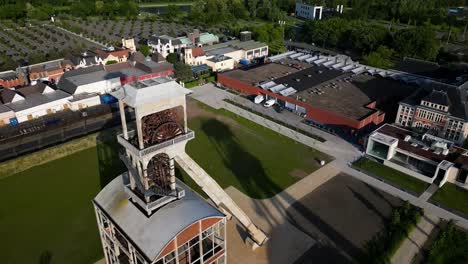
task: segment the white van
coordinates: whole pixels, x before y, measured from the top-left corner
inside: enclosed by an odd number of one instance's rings
[[[264,96],[262,95],[257,95],[254,100],[255,105],[256,104],[259,104],[264,101]]]
[[[275,99],[270,99],[268,100],[264,103],[264,107],[267,107],[268,108],[272,106],[276,103]]]

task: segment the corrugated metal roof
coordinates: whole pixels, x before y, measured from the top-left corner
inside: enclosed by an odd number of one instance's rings
[[[117,177],[100,191],[94,200],[95,203],[104,210],[112,220],[136,245],[150,261],[154,261],[169,242],[180,232],[193,223],[205,218],[214,217],[225,217],[222,213],[204,200],[181,182],[177,179],[177,184],[185,190],[185,196],[160,208],[149,217],[128,200],[128,196],[124,193],[122,177]]]

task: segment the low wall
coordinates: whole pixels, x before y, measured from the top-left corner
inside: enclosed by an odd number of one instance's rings
[[[402,172],[418,179],[427,183],[432,184],[435,178],[435,177],[430,178],[421,174],[415,172],[411,170],[392,162],[387,160],[384,160],[384,165],[385,165],[394,169]]]

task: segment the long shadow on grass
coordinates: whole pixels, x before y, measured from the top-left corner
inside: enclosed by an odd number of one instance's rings
[[[273,182],[267,175],[263,166],[259,160],[249,152],[245,151],[241,145],[237,141],[235,136],[227,125],[215,119],[207,119],[202,122],[201,128],[215,146],[217,151],[223,162],[226,168],[230,170],[235,176],[244,191],[251,197],[255,198],[266,197],[270,197],[282,190],[282,188]],[[252,144],[256,144],[254,141]]]
[[[359,250],[354,247],[351,242],[317,215],[286,192],[281,192],[282,188],[273,182],[267,175],[263,166],[259,160],[240,145],[229,127],[223,123],[215,119],[203,120],[201,128],[214,144],[219,155],[222,159],[225,166],[236,176],[237,180],[247,195],[253,198],[258,197],[270,197],[276,194],[279,194],[270,200],[269,206],[264,203],[254,201],[253,206],[258,215],[262,217],[269,225],[273,229],[284,225],[284,220],[288,221],[294,226],[315,240],[321,239],[314,234],[311,234],[302,228],[288,212],[291,209],[295,210],[298,214],[314,224],[319,229],[329,237],[333,239],[335,243],[347,253],[353,256],[358,254]],[[347,263],[351,262],[347,258],[343,256],[338,248],[323,244],[320,242],[311,248],[302,256],[290,256],[300,258],[299,263],[310,263],[308,257],[320,256],[320,261],[326,260],[326,263]],[[289,234],[280,232],[281,236],[271,237],[271,241],[267,243],[268,250],[269,262],[278,263],[277,257],[283,253],[278,252],[273,245],[277,244]],[[291,208],[287,208],[281,201],[286,201],[293,204]],[[281,245],[285,250],[284,255],[289,253],[286,253],[288,245]],[[279,233],[269,230],[270,234]],[[251,144],[257,144],[255,141]],[[288,261],[294,261],[293,258]]]
[[[120,146],[115,139],[116,135],[115,130],[103,130],[97,137],[97,150],[99,170],[100,181],[100,185],[101,189],[105,187],[109,182],[122,173],[127,170],[124,164],[120,159],[118,154],[119,152]]]

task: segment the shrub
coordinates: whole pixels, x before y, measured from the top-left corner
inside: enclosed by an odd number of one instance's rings
[[[369,241],[365,244],[365,252],[358,261],[360,263],[364,263],[375,264],[380,263],[385,264],[390,263],[391,258],[416,225],[423,213],[422,209],[414,206],[405,201],[404,205],[397,208],[393,209],[392,213],[383,230],[378,233]]]

